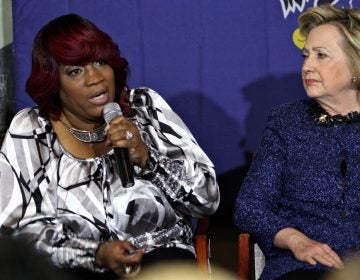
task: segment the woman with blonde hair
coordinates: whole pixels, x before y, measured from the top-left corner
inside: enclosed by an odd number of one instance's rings
[[[360,251],[360,92],[360,10],[325,5],[308,9],[299,16],[300,31],[307,38],[302,53],[304,60],[302,67],[302,80],[308,98],[288,104],[280,105],[271,112],[266,126],[260,148],[257,152],[246,178],[238,194],[234,219],[237,226],[243,231],[250,232],[266,256],[265,267],[260,279],[319,279],[329,270],[342,268],[344,259]]]

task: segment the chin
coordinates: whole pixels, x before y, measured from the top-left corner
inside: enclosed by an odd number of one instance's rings
[[[306,93],[309,98],[316,98],[320,96],[319,93],[313,90],[306,89]]]

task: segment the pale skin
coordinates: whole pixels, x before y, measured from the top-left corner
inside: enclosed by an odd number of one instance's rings
[[[304,60],[302,71],[303,84],[308,96],[317,100],[320,105],[331,115],[345,115],[352,111],[360,111],[360,96],[358,91],[354,85],[352,80],[354,76],[350,61],[343,48],[344,37],[335,26],[329,24],[325,24],[314,28],[310,32],[303,50]],[[333,268],[343,268],[343,262],[337,253],[329,245],[311,239],[297,229],[288,227],[281,230],[274,237],[273,244],[277,247],[291,250],[296,259],[314,265],[318,263]]]
[[[360,107],[360,95],[352,80],[353,77],[360,79],[355,74],[349,58],[345,52],[343,47],[345,38],[335,26],[328,24],[323,24],[311,30],[309,34],[305,45],[303,49],[304,62],[302,68],[302,78],[304,87],[308,96],[315,99],[330,115],[334,115],[338,114],[345,115],[352,111],[359,111]]]
[[[62,113],[60,117],[61,121],[50,120],[61,144],[65,150],[74,156],[83,159],[101,156],[107,153],[114,147],[123,147],[129,149],[129,157],[132,162],[143,168],[146,164],[148,157],[148,150],[146,145],[141,138],[140,134],[136,126],[124,116],[119,116],[113,119],[108,126],[107,133],[107,140],[95,143],[84,143],[74,138],[69,132],[67,128],[62,122],[78,129],[91,131],[99,127],[104,124],[103,113],[103,109],[106,104],[114,101],[115,91],[114,73],[112,68],[103,61],[94,61],[83,66],[69,65],[60,65],[59,69],[60,81],[60,86],[59,93],[62,104]],[[133,251],[131,243],[117,240],[104,243],[99,246],[95,258],[96,265],[110,269],[120,276],[124,276],[124,265],[133,265],[133,273],[136,273],[139,269],[144,250],[138,250],[131,254],[128,254]],[[132,132],[133,136],[131,139],[126,139],[126,131]]]

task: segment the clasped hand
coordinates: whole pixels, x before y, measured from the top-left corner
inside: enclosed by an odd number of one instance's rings
[[[277,233],[274,239],[274,245],[280,248],[287,249],[291,250],[295,257],[297,259],[301,261],[306,262],[312,265],[319,263],[326,266],[339,269],[339,268],[343,268],[343,262],[335,251],[331,249],[329,245],[322,243],[316,241],[309,238],[299,231],[293,228],[284,228]]]
[[[124,277],[125,276],[130,277],[135,275],[139,272],[141,260],[143,255],[145,251],[144,249],[138,250],[130,254],[128,253],[133,251],[133,248],[130,242],[126,241],[120,241],[111,241],[101,244],[98,249],[95,258],[95,264],[100,267],[104,267],[111,270],[120,277]],[[130,267],[129,271],[126,270]]]

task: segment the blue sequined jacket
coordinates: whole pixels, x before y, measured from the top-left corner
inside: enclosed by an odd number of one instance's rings
[[[296,228],[312,239],[326,243],[342,257],[345,258],[360,251],[360,121],[359,115],[349,115],[334,122],[323,125],[314,119],[321,119],[321,107],[313,100],[302,100],[289,104],[285,104],[273,109],[269,116],[260,147],[254,158],[250,169],[238,195],[235,208],[234,222],[240,230],[251,233],[263,251],[266,257],[266,264],[260,279],[273,279],[289,271],[297,269],[324,268],[320,265],[314,266],[296,260],[291,251],[277,248],[273,246],[272,242],[275,235],[278,231],[286,227]]]

